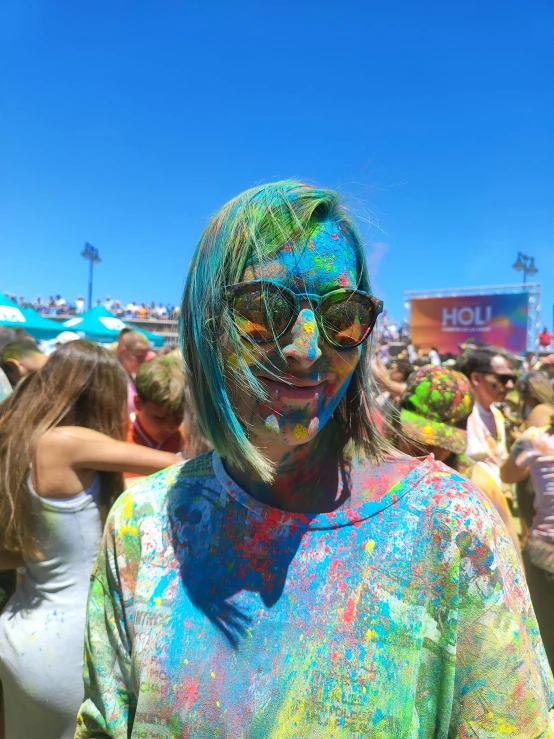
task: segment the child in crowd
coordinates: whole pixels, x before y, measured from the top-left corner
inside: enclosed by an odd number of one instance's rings
[[[178,358],[166,356],[156,358],[142,364],[136,375],[136,394],[134,398],[135,413],[131,413],[128,440],[129,442],[172,453],[184,453],[186,445],[182,428],[185,400],[185,379],[182,363]]]

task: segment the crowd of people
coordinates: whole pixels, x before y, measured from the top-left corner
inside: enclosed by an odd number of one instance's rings
[[[372,294],[361,238],[335,192],[288,180],[251,189],[224,205],[202,234],[188,275],[181,307],[181,351],[153,351],[143,333],[125,328],[111,350],[77,338],[45,357],[30,336],[0,331],[0,665],[2,739],[122,737],[258,737],[395,738],[554,737],[554,355],[514,357],[500,347],[464,345],[457,356],[442,355],[436,347],[418,348],[388,320],[376,328],[384,304]]]
[[[145,320],[152,319],[158,320],[177,319],[179,315],[179,307],[159,302],[151,301],[149,305],[144,302],[139,304],[134,300],[126,304],[108,295],[104,301],[97,297],[93,307],[101,305],[116,316],[124,320],[133,319]],[[38,295],[35,300],[27,301],[24,296],[20,296],[10,293],[4,293],[13,301],[20,306],[25,308],[29,307],[46,316],[71,316],[82,315],[86,310],[84,297],[80,294],[75,301],[69,301],[59,294],[50,297],[45,301]]]

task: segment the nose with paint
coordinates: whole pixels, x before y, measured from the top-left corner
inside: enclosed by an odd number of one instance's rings
[[[300,312],[291,331],[291,342],[284,347],[283,354],[288,357],[295,360],[301,368],[306,369],[313,365],[322,355],[319,345],[319,331],[313,310],[304,307]]]

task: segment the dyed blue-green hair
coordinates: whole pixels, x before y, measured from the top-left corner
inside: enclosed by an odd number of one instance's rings
[[[200,430],[211,442],[221,456],[244,468],[246,463],[255,468],[264,480],[271,480],[273,471],[272,464],[250,440],[247,431],[237,416],[232,401],[231,387],[239,388],[250,397],[265,398],[264,393],[244,358],[244,337],[239,336],[226,305],[224,294],[225,286],[240,282],[249,260],[264,261],[286,244],[304,240],[319,221],[330,220],[335,221],[358,254],[358,288],[370,293],[370,285],[361,238],[351,219],[339,202],[337,192],[287,180],[258,187],[244,192],[227,203],[210,221],[200,240],[192,261],[183,296],[181,316],[181,339],[189,386]],[[360,359],[345,395],[334,414],[343,447],[350,443],[374,458],[380,457],[385,444],[376,430],[373,420],[372,394],[369,389],[369,342],[364,342]],[[227,360],[231,354],[235,361]]]

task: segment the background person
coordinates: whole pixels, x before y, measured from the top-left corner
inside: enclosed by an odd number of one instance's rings
[[[439,353],[436,347],[432,347],[432,348],[429,353],[429,361],[432,366],[439,367],[441,364],[441,358]]]
[[[182,360],[172,357],[159,357],[141,364],[136,376],[135,412],[130,415],[128,442],[177,454],[185,452],[187,445],[182,429],[185,400],[185,378]],[[137,477],[132,473],[126,473],[126,478]]]
[[[547,357],[541,361],[540,371],[544,373],[554,387],[554,354],[552,354]]]
[[[414,370],[413,366],[407,359],[396,359],[391,362],[389,370],[389,376],[391,381],[397,383],[406,383],[409,377]]]
[[[480,348],[467,354],[461,368],[470,382],[475,401],[474,407],[467,424],[467,455],[476,462],[480,462],[490,467],[490,473],[495,479],[500,480],[500,467],[508,455],[505,426],[502,414],[495,404],[504,402],[509,391],[515,387],[516,376],[511,364],[503,354],[494,348]]]
[[[545,375],[538,371],[533,371],[526,374],[517,381],[517,389],[520,397],[521,409],[521,413],[523,420],[522,431],[532,427],[540,427],[549,426],[554,413],[554,389]]]
[[[99,346],[81,340],[68,343],[56,350],[42,368],[26,378],[7,401],[0,419],[0,569],[24,566],[27,574],[0,616],[0,679],[3,689],[6,717],[6,736],[10,739],[70,739],[74,733],[76,713],[82,698],[82,650],[88,582],[101,539],[102,519],[111,503],[123,490],[122,472],[130,470],[145,476],[179,460],[175,455],[125,443],[126,386],[124,373],[115,358]]]
[[[117,348],[117,357],[127,375],[128,403],[129,413],[135,411],[134,400],[136,394],[135,377],[138,370],[145,361],[151,347],[145,335],[132,329],[126,328],[120,332]]]
[[[552,336],[545,325],[543,329],[539,334],[538,339],[539,337],[539,346],[542,351],[548,350],[552,342]]]
[[[39,370],[45,363],[47,358],[39,348],[35,341],[30,339],[22,339],[11,342],[4,346],[0,355],[0,366],[11,383],[13,388],[28,374]]]
[[[473,464],[469,463],[465,455],[467,444],[467,422],[474,405],[470,383],[462,373],[445,368],[426,366],[413,373],[409,378],[406,389],[400,399],[399,425],[401,432],[397,435],[396,444],[399,450],[411,456],[431,453],[437,459],[478,484],[481,476]],[[489,497],[505,524],[517,552],[521,556],[520,545],[516,527],[507,502],[495,486],[487,486],[484,491]]]
[[[513,497],[513,490],[502,483],[500,470],[508,455],[506,426],[504,417],[497,404],[504,403],[509,392],[515,388],[516,377],[511,363],[501,351],[494,347],[482,347],[467,351],[461,362],[461,369],[470,381],[475,400],[474,408],[467,422],[467,444],[466,455],[469,467],[466,473],[477,486],[495,503],[498,510],[504,512],[502,516],[509,530],[513,531],[514,526],[508,500]]]
[[[390,450],[373,425],[374,400],[369,389],[369,338],[382,304],[372,296],[361,239],[334,192],[286,180],[247,191],[220,209],[204,232],[188,273],[182,309],[182,341],[189,384],[200,427],[217,450],[130,488],[112,510],[91,585],[86,646],[85,693],[76,739],[101,736],[281,737],[324,737],[493,736],[507,727],[519,739],[532,739],[548,732],[553,684],[516,554],[498,517],[476,487],[435,461],[385,456]]]
[[[554,417],[551,417],[549,424],[542,428],[531,427],[525,431],[512,447],[508,458],[501,469],[502,479],[507,483],[520,483],[531,475],[534,491],[534,515],[529,536],[523,552],[526,575],[532,601],[551,668],[554,669],[554,478]]]
[[[396,445],[402,452],[414,457],[423,454],[433,454],[435,458],[456,470],[458,469],[458,457],[465,452],[467,441],[466,424],[473,407],[473,397],[468,380],[463,374],[449,369],[426,366],[412,373],[409,378],[405,390],[400,399],[397,424],[401,433],[397,436]]]

